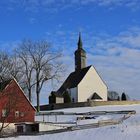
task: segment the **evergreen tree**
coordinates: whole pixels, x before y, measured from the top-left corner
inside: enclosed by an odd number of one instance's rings
[[[126,97],[126,95],[123,91],[121,98],[122,101],[127,100]]]

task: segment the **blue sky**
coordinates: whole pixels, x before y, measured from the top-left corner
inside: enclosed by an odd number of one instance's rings
[[[67,68],[66,76],[71,71],[73,71],[74,67],[74,59],[73,53],[77,47],[78,31],[82,32],[82,37],[85,50],[87,51],[88,63],[94,65],[107,84],[110,90],[115,90],[119,92],[126,92],[131,98],[136,99],[136,98],[140,99],[140,89],[139,85],[140,81],[140,0],[0,0],[0,49],[8,51],[10,53],[12,49],[16,46],[19,41],[30,38],[30,39],[37,40],[45,39],[49,41],[55,48],[60,48],[63,52],[63,60]],[[47,85],[42,92],[42,97],[43,97],[49,94],[46,92]],[[42,100],[43,104],[45,101]]]

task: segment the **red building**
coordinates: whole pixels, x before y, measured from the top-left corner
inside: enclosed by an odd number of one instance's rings
[[[14,123],[17,122],[34,122],[35,116],[36,109],[32,106],[30,102],[25,95],[23,91],[15,79],[10,80],[6,81],[0,83],[0,122]]]

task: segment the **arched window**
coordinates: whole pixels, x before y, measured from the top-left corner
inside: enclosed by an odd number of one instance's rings
[[[76,99],[72,98],[72,102],[75,102],[75,100]]]

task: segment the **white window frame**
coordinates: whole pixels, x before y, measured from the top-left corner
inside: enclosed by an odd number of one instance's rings
[[[2,109],[2,117],[7,117],[7,110],[6,109]]]
[[[15,117],[19,117],[19,111],[15,111]]]

